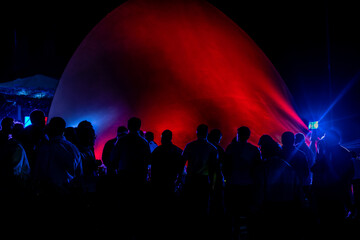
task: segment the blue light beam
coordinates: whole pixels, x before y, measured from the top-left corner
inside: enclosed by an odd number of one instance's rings
[[[351,88],[359,79],[360,74],[360,70],[351,80],[345,87],[331,104],[328,108],[320,118],[318,121],[320,122],[331,110],[342,98]]]

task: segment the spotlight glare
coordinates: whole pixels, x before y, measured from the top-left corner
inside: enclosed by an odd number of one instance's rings
[[[319,125],[318,121],[313,121],[315,122],[309,122],[309,124],[308,128],[311,129],[318,129]]]

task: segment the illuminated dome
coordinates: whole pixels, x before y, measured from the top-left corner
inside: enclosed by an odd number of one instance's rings
[[[289,93],[283,81],[269,60],[245,32],[225,15],[206,1],[183,0],[165,1],[130,0],[117,8],[105,17],[88,35],[80,45],[69,62],[61,78],[53,100],[49,117],[62,116],[70,126],[76,126],[82,119],[93,122],[97,136],[95,150],[98,159],[106,141],[115,136],[117,127],[121,125],[127,125],[127,120],[134,115],[142,119],[142,130],[155,132],[155,141],[160,142],[160,133],[167,128],[173,131],[173,142],[181,147],[195,138],[196,127],[201,123],[208,124],[210,129],[219,128],[223,133],[222,146],[228,145],[236,133],[236,129],[244,124],[252,130],[251,142],[256,143],[262,134],[269,134],[277,138],[282,132],[290,130],[296,132],[306,128],[292,107]]]

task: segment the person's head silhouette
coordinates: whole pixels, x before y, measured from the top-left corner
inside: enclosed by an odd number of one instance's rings
[[[296,145],[300,144],[300,145],[304,143],[305,141],[305,135],[302,133],[296,133],[295,136],[295,143]]]
[[[287,131],[283,133],[281,137],[281,142],[282,140],[283,147],[289,147],[294,146],[295,139],[294,137],[294,133]]]
[[[124,126],[119,126],[117,130],[117,137],[120,137],[126,135],[128,133],[128,129]]]
[[[77,128],[93,128],[93,127],[92,123],[86,120],[81,121],[78,125]]]
[[[161,143],[164,144],[170,144],[172,140],[172,132],[169,130],[165,130],[162,132],[161,139]]]
[[[34,109],[30,114],[30,116],[31,124],[35,126],[42,127],[42,128],[45,127],[45,114],[42,110]]]
[[[222,135],[221,131],[218,129],[212,129],[209,134],[208,137],[208,141],[212,143],[213,144],[218,145],[220,143],[222,136]]]
[[[237,141],[240,142],[247,142],[247,141],[249,138],[251,133],[249,128],[245,126],[241,126],[243,127],[238,128],[237,133]]]
[[[128,120],[128,129],[130,133],[138,132],[140,129],[141,125],[141,121],[140,119],[136,117],[133,117]]]
[[[64,131],[64,135],[66,139],[67,140],[72,143],[76,145],[77,143],[77,136],[76,129],[73,127],[66,127]]]
[[[263,147],[263,146],[267,145],[267,146],[272,144],[273,139],[272,138],[270,135],[265,135],[267,134],[263,135],[260,138],[258,143],[259,147]]]
[[[11,134],[14,127],[14,119],[9,117],[6,117],[2,119],[1,124],[1,131],[6,134]]]
[[[197,128],[196,134],[197,132],[197,137],[200,139],[206,139],[208,135],[208,126],[204,124],[200,124]]]
[[[154,141],[154,133],[149,131],[148,130],[145,134],[145,138],[149,143],[153,141]]]
[[[262,135],[259,140],[258,144],[260,148],[262,157],[265,160],[272,157],[276,156],[280,154],[281,149],[279,145],[271,136],[267,135]]]
[[[62,136],[64,132],[66,127],[66,123],[64,119],[60,117],[53,117],[50,121],[48,125],[47,126],[48,133],[49,137],[51,137]]]
[[[23,123],[19,122],[16,122],[14,125],[12,132],[12,137],[15,139],[19,140],[23,140],[23,137],[24,127]]]
[[[86,147],[90,146],[90,147],[94,146],[96,138],[96,135],[94,129],[91,127],[87,127],[81,126],[83,127],[79,127],[76,129],[78,144],[80,144],[82,146]]]

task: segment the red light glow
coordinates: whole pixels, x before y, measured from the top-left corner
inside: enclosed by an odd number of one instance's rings
[[[298,132],[307,129],[291,105],[291,97],[283,81],[269,60],[245,32],[221,12],[206,1],[198,0],[151,1],[141,0],[130,0],[107,15],[86,37],[73,55],[62,76],[51,107],[50,117],[62,115],[69,125],[76,125],[84,119],[93,122],[97,136],[96,157],[100,157],[105,142],[116,135],[117,126],[126,125],[129,117],[136,116],[142,119],[142,130],[153,131],[155,135],[155,141],[160,142],[160,133],[167,128],[173,131],[173,142],[181,147],[195,138],[196,127],[201,123],[208,124],[210,129],[219,128],[223,133],[222,146],[228,145],[235,135],[238,127],[246,124],[252,131],[251,142],[257,144],[259,137],[263,134],[269,134],[278,139],[284,131]]]

